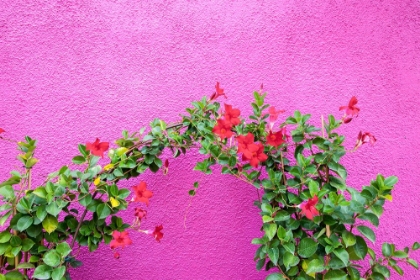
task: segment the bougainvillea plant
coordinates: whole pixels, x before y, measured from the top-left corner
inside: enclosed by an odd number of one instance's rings
[[[338,127],[349,122],[360,113],[357,98],[353,96],[347,106],[338,107],[345,114],[340,120],[331,115],[325,123],[322,117],[319,128],[309,123],[310,115],[297,111],[282,122],[278,121],[284,112],[264,103],[266,93],[254,92],[253,113],[247,120],[243,118],[239,109],[225,103],[222,110],[217,100],[221,96],[228,100],[224,91],[217,82],[215,92],[209,97],[193,103],[180,123],[169,125],[158,119],[152,120],[148,133],[145,128],[133,133],[123,132],[123,137],[115,141],[116,147],[109,149],[109,143],[98,140],[78,145],[80,153],[73,158],[72,163],[49,175],[41,186],[31,186],[31,169],[38,161],[34,156],[36,141],[28,137],[17,143],[20,153],[18,158],[23,164],[22,170],[11,171],[11,177],[0,184],[0,195],[2,200],[0,222],[3,227],[0,238],[0,279],[71,279],[67,268],[82,265],[77,259],[77,247],[86,246],[94,252],[103,241],[114,250],[114,258],[120,258],[123,247],[132,245],[128,230],[149,234],[159,242],[163,237],[163,225],[147,230],[141,229],[141,222],[148,214],[144,208],[152,199],[153,193],[141,179],[131,190],[119,187],[121,181],[140,176],[146,170],[168,172],[169,160],[162,158],[163,149],[169,149],[175,158],[185,153],[193,146],[199,145],[201,154],[206,155],[204,160],[197,163],[194,169],[209,174],[213,173],[210,167],[217,164],[222,166],[222,173],[232,175],[263,191],[264,195],[255,202],[262,217],[262,236],[251,241],[258,246],[255,256],[258,270],[264,268],[272,272],[266,279],[385,279],[390,277],[390,268],[403,275],[400,263],[408,263],[417,269],[417,262],[409,257],[409,252],[420,247],[417,243],[398,251],[392,243],[382,244],[382,255],[378,257],[369,245],[376,240],[372,226],[377,227],[385,201],[392,199],[391,193],[398,179],[394,176],[386,177],[379,175],[360,190],[346,185],[347,171],[340,161],[345,154],[344,137],[335,132]],[[376,139],[370,132],[359,132],[353,152],[366,143],[375,144]],[[119,217],[120,211],[126,210],[129,203],[136,203],[133,224],[127,224]],[[188,194],[196,195],[197,181]],[[369,263],[361,266],[359,261],[368,259]]]

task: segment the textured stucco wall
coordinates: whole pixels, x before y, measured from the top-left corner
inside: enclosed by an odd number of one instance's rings
[[[212,93],[217,80],[221,82],[232,104],[241,108],[244,114],[251,111],[247,104],[262,81],[269,94],[268,101],[290,113],[297,109],[314,114],[314,122],[318,122],[320,114],[333,113],[339,117],[338,106],[346,104],[352,95],[358,96],[361,110],[360,116],[341,130],[348,136],[346,143],[351,147],[359,130],[369,130],[379,139],[375,147],[363,146],[359,152],[348,155],[345,162],[349,167],[349,185],[358,186],[366,185],[379,171],[385,175],[397,175],[400,179],[394,194],[394,201],[388,204],[379,228],[376,249],[384,241],[391,241],[403,246],[420,239],[419,141],[420,41],[420,4],[419,0],[307,1],[276,0],[270,1],[147,1],[100,0],[80,1],[2,0],[0,5],[0,125],[10,138],[20,139],[26,134],[38,139],[40,164],[34,169],[39,184],[44,176],[68,162],[77,152],[77,143],[85,143],[97,137],[104,141],[118,138],[122,129],[135,130],[158,116],[173,122],[191,101]],[[143,176],[154,193],[149,209],[149,217],[144,224],[147,229],[163,222],[165,235],[160,245],[148,236],[131,234],[135,245],[124,250],[120,260],[113,259],[111,251],[104,246],[94,254],[79,252],[85,266],[72,272],[75,279],[263,279],[265,274],[256,271],[253,258],[256,247],[250,244],[252,238],[260,236],[260,218],[252,202],[258,197],[254,189],[229,177],[219,175],[207,176],[191,172],[195,158],[194,154],[171,162],[169,175]],[[8,171],[19,166],[13,145],[0,141],[0,179],[6,178]],[[198,177],[202,187],[189,206],[188,189]],[[419,279],[420,272],[405,266],[405,277],[393,275],[392,279]]]

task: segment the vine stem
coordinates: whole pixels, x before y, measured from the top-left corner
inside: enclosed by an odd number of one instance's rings
[[[72,240],[70,248],[71,246],[72,250],[76,241],[76,238],[80,229],[82,223],[88,211],[88,210],[86,207],[83,213],[76,228],[75,233]],[[92,199],[94,199],[97,194],[97,192],[96,190],[92,196]]]
[[[321,116],[321,124],[322,130],[321,128],[322,133],[322,137],[325,138],[325,127],[324,118],[322,114]],[[330,226],[328,225],[326,225],[326,234],[328,238],[330,237],[331,233]],[[326,175],[327,179],[327,183],[329,180],[329,176],[328,171]]]

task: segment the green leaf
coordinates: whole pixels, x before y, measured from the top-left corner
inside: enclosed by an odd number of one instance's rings
[[[277,265],[279,256],[279,249],[276,247],[272,248],[271,247],[268,251],[268,255],[270,259],[274,264],[275,265]]]
[[[338,248],[333,251],[333,252],[347,267],[348,265],[349,259],[349,255],[347,251],[342,248]]]
[[[104,219],[110,215],[111,211],[107,204],[103,203],[102,203],[98,205],[96,209],[96,213],[98,214],[98,219]]]
[[[68,244],[67,242],[63,242],[63,243],[58,244],[56,248],[56,250],[61,256],[62,257],[66,257],[72,250]]]
[[[4,243],[9,242],[10,239],[12,235],[11,236],[10,232],[6,231],[2,232],[0,234],[0,243]]]
[[[18,236],[13,235],[10,240],[10,244],[12,247],[16,247],[21,245],[22,241],[20,237]]]
[[[418,263],[413,259],[408,259],[407,262],[412,266],[417,269],[419,268],[418,265]]]
[[[36,217],[42,222],[45,218],[47,214],[46,210],[45,205],[42,205],[38,206],[38,207],[36,211]]]
[[[286,266],[286,270],[290,269],[289,268],[294,266],[298,264],[300,260],[299,259],[298,257],[288,252],[285,252],[283,255],[283,264]]]
[[[403,270],[396,264],[395,265],[391,265],[391,266],[399,275],[403,276],[404,274]]]
[[[73,163],[78,164],[82,164],[86,162],[86,161],[85,157],[81,156],[75,156],[72,160]]]
[[[382,265],[379,264],[375,264],[373,268],[373,272],[376,272],[381,274],[386,278],[390,278],[390,272],[388,268]]]
[[[6,222],[11,215],[12,214],[12,210],[10,210],[4,214],[0,219],[0,226],[3,226],[5,222]]]
[[[395,251],[392,255],[393,257],[400,258],[407,258],[408,256],[408,254],[406,252],[402,251]]]
[[[293,254],[295,253],[295,249],[296,249],[294,244],[292,242],[288,242],[283,244],[282,245],[286,250],[287,251]]]
[[[5,278],[3,279],[10,280],[21,280],[25,279],[23,275],[18,271],[11,271],[5,274]],[[0,278],[1,280],[1,276]]]
[[[379,224],[379,220],[377,216],[375,214],[371,213],[365,213],[361,215],[360,214],[359,219],[366,220],[367,220],[372,223],[372,225],[376,226],[376,228]]]
[[[52,271],[51,278],[54,280],[58,280],[62,279],[62,278],[64,275],[66,271],[66,267],[65,266],[61,266],[56,268]]]
[[[300,242],[298,248],[298,253],[301,257],[305,258],[309,258],[310,257],[316,252],[318,245],[315,241],[310,238],[303,238]]]
[[[31,269],[36,267],[33,264],[29,263],[20,263],[15,267],[18,269]]]
[[[56,217],[49,215],[42,221],[42,225],[45,230],[49,233],[55,231],[58,226],[58,221]]]
[[[412,247],[412,250],[418,250],[420,247],[420,243],[416,242],[415,242]]]
[[[321,272],[325,270],[324,264],[321,260],[317,259],[314,259],[308,263],[308,267],[306,271],[305,271],[308,275],[313,273],[317,273]]]
[[[390,186],[389,187],[393,186],[398,182],[398,178],[395,176],[389,176],[391,177],[387,177],[384,181],[384,185],[386,186]]]
[[[277,229],[277,225],[275,224],[265,224],[264,227],[265,235],[269,238],[267,239],[272,240],[275,235],[276,235]]]
[[[361,233],[372,242],[375,243],[376,237],[375,238],[375,233],[369,227],[363,226],[359,226],[358,225],[357,230]]]
[[[9,185],[4,185],[6,186],[0,187],[0,195],[4,197],[4,198],[8,200],[16,198],[15,197],[15,195],[13,187]]]
[[[33,277],[39,279],[50,279],[52,268],[47,265],[41,265],[37,267],[34,272]]]
[[[45,199],[47,195],[47,191],[46,191],[45,187],[40,187],[36,188],[33,192],[33,194],[34,194],[39,197],[42,198],[44,198]]]
[[[56,250],[53,249],[49,251],[43,256],[43,260],[45,264],[49,266],[54,267],[60,264],[61,259],[60,254],[58,254]]]
[[[86,146],[81,144],[80,145],[79,143],[78,148],[82,156],[86,157],[88,154],[87,149],[86,151]],[[60,173],[62,173],[61,171]]]
[[[346,280],[347,275],[344,271],[340,270],[330,270],[325,274],[323,279],[326,280]]]
[[[92,195],[90,194],[79,194],[79,203],[83,206],[87,207],[92,201]]]
[[[348,231],[344,231],[342,236],[344,243],[346,247],[346,248],[350,246],[353,246],[356,242],[356,238],[352,233]]]
[[[23,239],[22,244],[22,251],[27,252],[35,245],[35,242],[28,238],[24,238],[26,239]]]
[[[392,246],[388,243],[383,243],[382,246],[382,252],[383,256],[388,257],[390,257],[391,256],[393,252],[392,251]]]
[[[349,254],[350,260],[359,260],[364,259],[368,251],[368,249],[367,245],[365,241],[362,237],[358,236],[356,236],[356,243],[354,246],[350,246],[347,250],[347,251]]]
[[[27,229],[29,226],[33,224],[33,217],[29,216],[23,216],[18,220],[17,224],[17,228],[19,231],[23,231]]]
[[[346,180],[347,176],[347,172],[345,168],[341,164],[331,161],[329,162],[328,163],[328,167],[335,172],[344,180]]]
[[[282,280],[286,279],[282,274],[278,273],[274,273],[269,275],[264,279],[267,280]]]

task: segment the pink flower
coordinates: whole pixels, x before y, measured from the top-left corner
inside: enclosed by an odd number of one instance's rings
[[[308,202],[304,202],[299,205],[299,208],[301,208],[302,212],[309,220],[313,220],[313,217],[320,214],[319,213],[318,211],[315,207],[318,202],[318,197],[315,195],[314,197],[308,200]]]
[[[281,130],[281,131],[283,135],[284,138],[285,136],[287,142],[288,141],[289,141],[291,137],[289,133],[288,135],[287,128],[285,127],[284,126]]]
[[[358,137],[356,144],[354,148],[354,150],[358,149],[361,145],[368,143],[369,143],[373,146],[376,142],[376,138],[369,132],[362,133],[362,131],[360,131]]]
[[[5,130],[1,128],[0,129],[0,134],[4,132],[5,132]]]
[[[132,199],[132,201],[138,202],[142,202],[146,204],[148,207],[149,203],[149,197],[150,199],[153,195],[153,193],[149,190],[146,189],[146,183],[142,181],[142,182],[139,183],[139,185],[135,186],[132,187],[134,191],[134,196]]]
[[[275,110],[277,109],[273,106],[272,105],[269,109],[269,115],[270,115],[269,119],[270,125],[270,129],[272,129],[275,122],[278,118],[279,114],[283,113],[286,111],[284,110]]]
[[[213,93],[210,98],[210,101],[217,99],[220,96],[224,96],[226,99],[227,97],[224,92],[224,89],[220,88],[219,82],[217,82],[215,88],[216,88],[216,92]]]
[[[353,117],[357,117],[360,110],[359,108],[355,106],[358,102],[357,98],[354,95],[350,100],[348,106],[341,106],[339,109],[340,111],[345,110],[345,113],[343,117],[343,122],[345,123],[349,123],[352,119]]]
[[[114,248],[120,247],[124,248],[124,247],[132,244],[132,242],[128,235],[128,232],[125,231],[121,232],[117,231],[113,231],[112,235],[113,237],[113,239],[110,244],[111,249],[116,249]]]
[[[99,156],[103,157],[104,152],[109,149],[109,142],[98,142],[101,141],[97,138],[96,137],[96,141],[93,143],[88,142],[86,145],[86,150],[90,151],[92,155]]]

